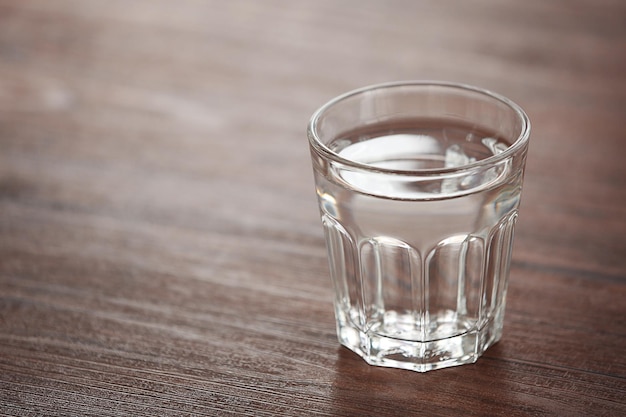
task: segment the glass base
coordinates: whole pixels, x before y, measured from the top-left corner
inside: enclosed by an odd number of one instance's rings
[[[453,337],[427,341],[408,340],[386,336],[372,331],[363,331],[354,326],[345,314],[338,314],[337,327],[337,334],[340,343],[360,356],[370,365],[397,368],[421,372],[466,364],[473,363],[491,346],[499,340],[502,334],[503,314],[498,314],[489,320],[479,329],[474,329]]]

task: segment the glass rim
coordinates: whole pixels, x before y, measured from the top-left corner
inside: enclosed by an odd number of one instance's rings
[[[385,174],[408,175],[430,175],[458,173],[482,167],[495,165],[515,154],[527,144],[530,136],[530,121],[527,115],[521,107],[511,100],[504,96],[486,89],[462,83],[441,81],[398,81],[368,85],[339,95],[325,103],[313,113],[307,127],[307,135],[310,144],[320,156],[354,169]],[[355,96],[376,90],[393,89],[402,87],[440,87],[467,91],[479,94],[504,104],[515,112],[521,122],[522,126],[518,136],[507,149],[498,154],[473,162],[459,166],[444,168],[395,169],[380,167],[346,158],[329,148],[320,138],[317,127],[320,119],[324,114],[337,104]]]

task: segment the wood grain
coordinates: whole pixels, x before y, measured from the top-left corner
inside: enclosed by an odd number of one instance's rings
[[[621,1],[476,0],[471,2],[401,1],[186,1],[0,0],[0,414],[15,416],[326,415],[521,415],[626,416],[626,129],[626,4]],[[310,113],[331,97],[366,84],[403,79],[439,79],[470,83],[503,93],[522,105],[532,118],[533,132],[510,281],[504,338],[475,364],[423,374],[371,367],[336,342],[325,248],[315,200],[305,129]]]

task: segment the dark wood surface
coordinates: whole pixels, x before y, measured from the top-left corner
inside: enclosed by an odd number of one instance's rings
[[[389,415],[626,416],[626,2],[609,0],[353,1],[0,0],[0,413],[14,416],[327,415]],[[305,129],[309,116],[323,102],[348,90],[373,83],[405,79],[435,79],[470,83],[500,92],[524,106],[532,120],[533,132],[512,267],[503,339],[475,364],[427,373],[370,367],[336,342],[325,248],[315,200]]]

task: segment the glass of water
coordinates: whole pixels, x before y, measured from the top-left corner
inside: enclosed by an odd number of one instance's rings
[[[316,187],[335,296],[334,303],[339,341],[373,365],[402,368],[421,372],[473,362],[501,337],[515,222],[517,217],[530,130],[529,120],[521,108],[506,98],[488,91],[461,84],[424,82],[404,82],[371,86],[339,96],[323,106],[312,116],[308,131]]]

